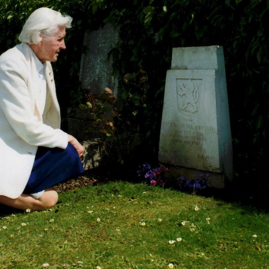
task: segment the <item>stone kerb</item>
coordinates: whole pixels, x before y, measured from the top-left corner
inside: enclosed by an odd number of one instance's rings
[[[87,170],[99,167],[101,163],[102,160],[103,150],[102,144],[99,138],[96,138],[92,135],[87,132],[88,128],[89,121],[88,121],[81,119],[74,119],[71,118],[63,120],[61,128],[64,131],[77,138],[81,143],[84,146],[85,150],[83,156],[82,160],[81,158],[82,164],[84,169]]]
[[[201,172],[210,174],[209,186],[223,188],[226,179],[231,180],[233,175],[232,162],[232,147],[226,83],[223,48],[218,46],[212,46],[208,47],[173,48],[171,71],[167,71],[163,112],[161,130],[159,149],[159,161],[170,166],[170,171],[176,175],[182,175],[188,178],[197,178]]]
[[[91,139],[93,140],[83,141],[82,143],[85,149],[82,160],[82,164],[84,169],[87,170],[99,167],[102,159],[102,153],[103,155],[102,149],[102,145],[100,141],[100,139]]]

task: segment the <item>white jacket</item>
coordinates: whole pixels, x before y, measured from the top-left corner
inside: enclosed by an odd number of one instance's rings
[[[23,43],[7,51],[0,56],[0,194],[12,198],[16,198],[21,195],[28,181],[34,161],[38,146],[43,146],[51,148],[57,147],[65,149],[68,143],[68,138],[66,133],[60,130],[60,110],[56,95],[55,86],[52,68],[50,63],[46,61],[45,73],[47,84],[47,96],[45,109],[42,117],[39,108],[38,99],[36,95],[39,88],[39,81],[36,75],[36,68],[32,50],[27,44]]]

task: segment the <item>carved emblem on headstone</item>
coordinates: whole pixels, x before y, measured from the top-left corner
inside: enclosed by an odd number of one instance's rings
[[[177,106],[179,111],[185,114],[192,114],[198,111],[197,103],[199,99],[200,93],[201,84],[202,84],[201,79],[176,79],[177,102]]]

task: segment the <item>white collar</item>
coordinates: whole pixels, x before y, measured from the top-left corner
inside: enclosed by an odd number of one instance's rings
[[[37,57],[36,55],[29,45],[28,45],[30,49],[34,59],[36,67],[38,73],[44,72],[45,66],[46,66],[46,62],[42,63],[40,61]]]

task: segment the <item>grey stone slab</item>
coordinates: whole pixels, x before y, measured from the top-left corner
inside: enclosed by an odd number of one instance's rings
[[[182,69],[182,70],[186,69],[205,70],[205,69],[216,70],[220,67],[218,61],[222,60],[223,52],[221,47],[217,46],[207,46],[205,47],[195,47],[177,48],[173,48],[172,53],[172,64],[171,69],[175,69],[177,70]]]
[[[114,47],[118,40],[119,31],[113,28],[111,24],[107,24],[102,28],[93,32],[85,34],[84,44],[87,48],[87,53],[82,56],[80,71],[80,78],[83,88],[89,90],[94,94],[98,95],[102,93],[104,88],[107,87],[111,88],[114,94],[117,95],[118,88],[118,84],[117,77],[113,73],[112,62],[112,58],[108,59],[108,54],[110,50]]]

